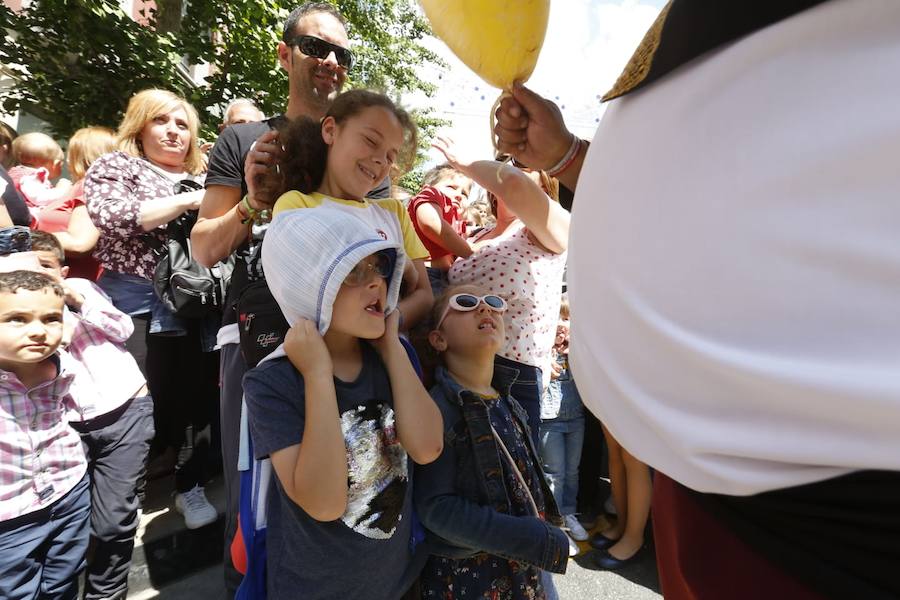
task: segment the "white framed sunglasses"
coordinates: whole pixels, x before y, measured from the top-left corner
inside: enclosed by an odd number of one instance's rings
[[[502,313],[506,311],[508,307],[507,302],[501,297],[496,295],[490,294],[482,296],[466,293],[459,293],[451,296],[434,329],[439,329],[451,309],[460,312],[468,312],[477,309],[479,305],[483,303],[493,312]]]

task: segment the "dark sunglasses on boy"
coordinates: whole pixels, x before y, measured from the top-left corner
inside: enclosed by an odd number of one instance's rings
[[[331,43],[316,37],[308,35],[301,35],[294,38],[290,43],[291,46],[295,46],[304,54],[320,59],[325,59],[330,53],[334,53],[338,65],[347,70],[350,70],[354,61],[354,54],[348,49]]]
[[[477,309],[482,302],[491,310],[495,312],[501,313],[507,310],[507,303],[502,297],[495,295],[476,296],[472,294],[463,293],[450,296],[448,303],[436,325],[436,329],[439,329],[451,309],[460,312],[468,312]]]
[[[366,285],[371,281],[376,278],[386,279],[390,277],[392,269],[391,259],[383,253],[378,253],[365,259],[357,264],[344,279],[343,284],[352,287]]]

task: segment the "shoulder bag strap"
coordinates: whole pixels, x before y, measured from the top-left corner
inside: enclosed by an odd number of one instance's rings
[[[540,512],[538,509],[532,493],[523,476],[517,466],[512,456],[507,447],[492,424],[488,414],[488,423],[494,438],[500,448],[502,453],[508,461],[519,484],[526,492],[529,503],[535,516],[540,518]],[[482,399],[481,401],[489,413],[489,409]]]

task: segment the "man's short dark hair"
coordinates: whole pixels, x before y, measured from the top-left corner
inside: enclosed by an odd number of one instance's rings
[[[326,2],[305,2],[292,11],[285,22],[284,26],[282,39],[285,43],[289,43],[293,40],[296,27],[300,19],[309,14],[322,13],[326,13],[337,19],[347,29],[347,21],[334,5]]]
[[[65,252],[63,246],[55,236],[49,233],[37,230],[30,231],[32,242],[32,251],[45,251],[55,253],[60,265],[65,264]]]
[[[30,291],[50,290],[60,298],[64,298],[64,292],[61,286],[50,276],[44,273],[34,271],[20,270],[4,273],[0,273],[0,293],[9,293],[13,294],[22,289]]]

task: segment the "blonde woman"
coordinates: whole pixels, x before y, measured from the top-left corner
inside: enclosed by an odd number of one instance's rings
[[[197,528],[215,521],[217,514],[204,495],[209,436],[200,436],[201,441],[184,439],[187,425],[196,437],[208,427],[218,398],[216,353],[211,351],[215,341],[207,334],[219,325],[174,317],[155,296],[151,281],[158,260],[153,248],[166,241],[166,224],[188,211],[198,209],[203,196],[202,189],[176,194],[176,190],[185,187],[185,179],[202,185],[203,158],[197,145],[199,125],[197,112],[185,99],[165,90],[149,89],[133,95],[117,132],[117,150],[98,159],[86,173],[84,188],[88,211],[101,236],[94,253],[105,271],[98,281],[119,309],[131,315],[137,327],[127,346],[145,371],[153,400],[156,431],[155,449],[160,457],[157,465],[174,465],[176,455],[176,506],[184,515],[187,528]]]

